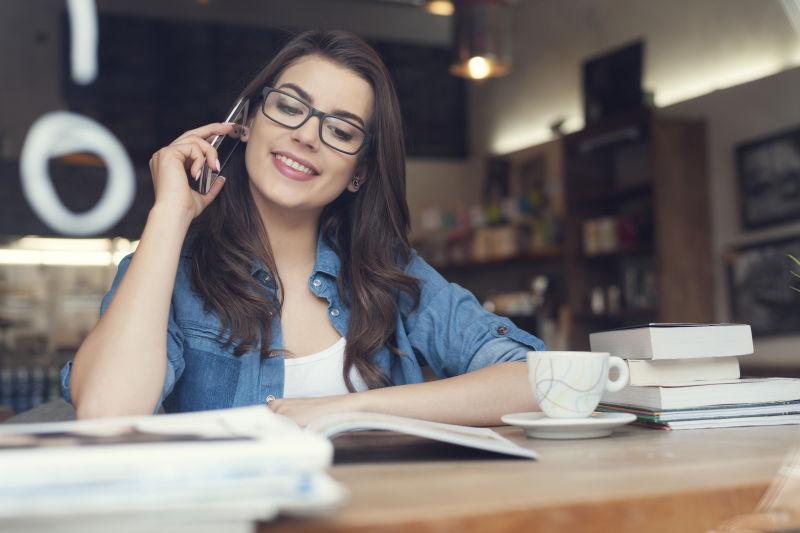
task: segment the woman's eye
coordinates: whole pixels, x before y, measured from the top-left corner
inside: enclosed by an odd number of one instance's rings
[[[335,127],[330,127],[329,130],[338,138],[344,140],[350,140],[353,136],[353,135],[339,128]]]
[[[298,108],[285,103],[278,103],[278,107],[279,111],[287,114],[294,115],[301,114],[302,110]]]

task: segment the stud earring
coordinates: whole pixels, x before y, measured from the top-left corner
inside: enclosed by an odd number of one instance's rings
[[[351,182],[352,185],[356,193],[359,189],[361,184],[359,179],[357,178],[353,178]]]

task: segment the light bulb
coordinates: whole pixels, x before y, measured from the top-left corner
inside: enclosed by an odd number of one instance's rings
[[[454,6],[452,1],[448,0],[429,0],[425,6],[426,11],[430,13],[435,15],[446,16],[451,16],[454,12]]]
[[[488,60],[480,56],[475,56],[469,60],[467,65],[469,76],[474,79],[484,79],[491,73],[491,65]]]

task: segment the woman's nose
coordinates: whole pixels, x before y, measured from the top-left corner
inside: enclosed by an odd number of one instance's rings
[[[311,117],[307,122],[300,127],[294,130],[292,137],[294,140],[305,145],[314,150],[319,148],[319,117]]]

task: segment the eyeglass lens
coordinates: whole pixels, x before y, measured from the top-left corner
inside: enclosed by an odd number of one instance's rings
[[[265,115],[274,121],[287,127],[296,128],[305,121],[310,112],[310,107],[300,100],[288,95],[273,91],[268,93],[263,107]],[[361,129],[346,121],[332,116],[326,116],[322,122],[321,139],[324,143],[339,151],[352,154],[357,152],[364,142],[365,134]]]

